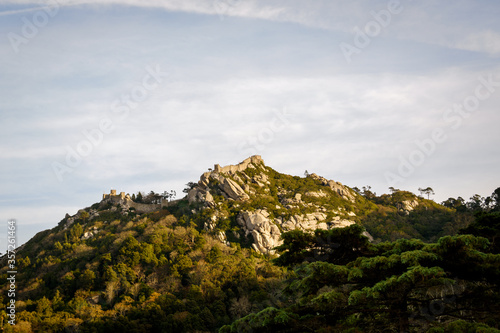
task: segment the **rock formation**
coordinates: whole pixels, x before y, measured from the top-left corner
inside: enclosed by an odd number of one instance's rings
[[[414,199],[410,200],[406,200],[402,202],[402,210],[409,212],[415,209],[419,204],[418,200]]]
[[[309,175],[309,176],[314,179],[320,181],[324,186],[328,186],[329,187],[336,192],[345,199],[351,201],[351,202],[355,202],[355,200],[356,192],[343,185],[339,182],[336,182],[332,180],[328,180],[323,177],[319,176],[314,173],[313,173]]]
[[[325,229],[337,227],[343,227],[353,224],[356,214],[341,207],[333,207],[328,201],[335,196],[347,204],[355,202],[356,192],[340,183],[312,174],[308,176],[314,181],[314,188],[304,193],[295,193],[293,188],[281,187],[271,183],[270,175],[275,171],[266,166],[261,157],[256,155],[248,158],[239,164],[222,167],[216,163],[213,170],[203,174],[195,187],[190,190],[187,197],[190,204],[201,203],[201,209],[213,209],[212,219],[205,222],[205,230],[215,230],[218,222],[226,219],[231,215],[236,216],[236,221],[241,231],[241,235],[252,240],[252,247],[262,253],[273,253],[275,247],[281,244],[280,233],[296,229],[306,230]],[[214,198],[222,196],[226,200],[234,203],[231,212],[221,212],[220,203]],[[215,236],[222,241],[226,241],[225,234],[219,233]],[[277,174],[284,179],[297,180],[292,176]]]

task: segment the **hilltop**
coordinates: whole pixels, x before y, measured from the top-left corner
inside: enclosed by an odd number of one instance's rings
[[[252,240],[252,248],[262,253],[273,253],[273,248],[281,244],[280,235],[284,232],[296,229],[304,230],[327,229],[347,226],[355,223],[356,199],[357,195],[353,190],[334,181],[329,181],[312,173],[304,179],[281,174],[266,166],[260,156],[252,156],[239,164],[222,167],[215,165],[213,171],[205,172],[188,193],[187,198],[190,204],[199,205],[197,212],[209,217],[202,227],[208,231],[218,231],[218,237],[223,242],[227,242],[228,237],[233,240],[238,239]],[[224,223],[233,226],[228,230],[220,230]]]
[[[393,240],[400,238],[419,238],[425,240],[431,240],[446,234],[446,229],[457,230],[456,215],[452,209],[442,206],[406,191],[397,191],[390,195],[376,196],[368,190],[362,192],[344,185],[337,181],[326,179],[314,173],[308,174],[304,177],[292,176],[280,173],[265,164],[261,156],[255,155],[236,165],[221,166],[215,163],[214,168],[202,174],[198,182],[190,182],[185,191],[187,195],[180,200],[170,201],[163,195],[151,193],[146,201],[134,201],[129,194],[112,192],[104,195],[102,201],[79,211],[75,216],[67,216],[61,223],[66,229],[76,220],[81,219],[81,214],[88,214],[86,221],[102,220],[107,215],[120,213],[123,217],[159,211],[164,214],[171,213],[178,219],[195,223],[198,230],[202,230],[212,235],[226,245],[232,242],[250,246],[255,250],[264,254],[274,254],[274,248],[282,244],[281,233],[297,229],[302,230],[329,229],[348,226],[356,223],[364,226],[366,230],[365,235],[374,241]],[[81,225],[84,230],[84,238],[91,237],[98,229],[88,229],[89,224]],[[464,227],[467,222],[463,222],[458,227]]]
[[[296,229],[304,230],[329,229],[348,226],[356,223],[361,225],[368,231],[364,234],[376,242],[401,238],[417,238],[428,241],[436,239],[440,236],[454,233],[461,227],[465,227],[471,220],[461,215],[462,220],[458,219],[456,212],[451,206],[444,206],[407,191],[395,190],[389,195],[377,196],[368,189],[351,188],[335,180],[329,180],[314,173],[307,173],[304,177],[292,176],[280,173],[265,164],[261,156],[252,156],[239,164],[222,167],[216,164],[213,169],[202,174],[198,182],[189,184],[187,199],[190,206],[197,207],[190,212],[194,214],[185,217],[198,221],[199,227],[215,234],[222,241],[251,242],[254,249],[262,253],[272,253],[274,247],[281,244],[280,235],[284,232]]]

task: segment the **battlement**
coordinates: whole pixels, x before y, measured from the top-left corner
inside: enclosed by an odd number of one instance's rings
[[[115,189],[111,189],[113,190],[110,190],[110,194],[103,194],[103,200],[108,199],[118,199],[123,200],[127,197],[126,196],[125,192],[121,192],[118,195]]]
[[[234,173],[243,171],[248,168],[249,164],[253,163],[254,164],[264,164],[264,162],[260,155],[254,155],[246,159],[237,165],[230,165],[222,167],[218,164],[213,165],[215,166],[213,172],[234,174]]]

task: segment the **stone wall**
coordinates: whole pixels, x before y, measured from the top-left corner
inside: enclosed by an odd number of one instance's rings
[[[246,159],[240,163],[236,165],[230,165],[222,167],[218,164],[214,164],[214,172],[234,174],[234,173],[243,171],[248,168],[249,164],[253,163],[254,164],[264,163],[260,155],[255,155]]]
[[[115,204],[121,204],[125,209],[134,208],[137,213],[148,213],[160,210],[163,206],[167,206],[171,203],[167,201],[163,201],[159,204],[151,204],[139,203],[132,201],[129,195],[122,192],[120,194],[116,194],[116,190],[111,190],[110,194],[104,194],[102,202],[111,202]]]
[[[162,208],[162,204],[146,204],[133,202],[132,200],[126,200],[125,205],[129,208],[133,207],[137,213],[149,213],[151,212],[160,210]]]

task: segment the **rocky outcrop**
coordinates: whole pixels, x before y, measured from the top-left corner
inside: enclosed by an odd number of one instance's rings
[[[84,232],[84,233],[81,237],[82,240],[86,240],[91,238],[96,235],[99,231],[97,227],[95,226],[88,231]]]
[[[202,202],[206,204],[208,206],[212,206],[214,203],[214,199],[210,192],[208,188],[202,188],[196,187],[194,188],[188,192],[187,198],[189,203],[191,204],[197,202]]]
[[[305,196],[310,196],[318,198],[324,197],[328,196],[328,194],[321,190],[319,191],[310,191],[305,193]]]
[[[227,218],[227,216],[224,216],[224,214],[220,212],[216,212],[216,214],[212,215],[211,218],[204,223],[204,229],[208,231],[215,231],[217,223],[218,220],[222,218]],[[229,246],[230,245],[228,241],[225,233],[221,231],[219,231],[214,233],[215,238],[221,242]]]
[[[409,212],[415,209],[419,204],[418,200],[414,199],[410,200],[406,200],[401,202],[402,206],[402,210],[408,212]]]
[[[249,199],[249,197],[247,193],[234,181],[230,179],[224,178],[221,183],[220,187],[223,192],[229,199],[236,200],[245,200]]]
[[[274,219],[270,218],[270,214],[265,210],[257,210],[252,212],[244,211],[239,214],[237,219],[238,223],[245,232],[245,236],[252,235],[254,243],[251,245],[255,250],[263,253],[270,254],[274,253],[274,248],[282,244],[280,237],[282,231],[285,232],[297,229],[305,231],[313,231],[317,229],[328,229],[338,227],[347,227],[355,222],[337,217],[334,221],[326,222],[327,214],[318,212],[301,215],[294,215],[286,220],[279,218]]]
[[[252,247],[257,251],[268,254],[274,253],[273,249],[282,243],[280,237],[282,232],[298,229],[308,231],[348,226],[354,223],[351,219],[356,215],[352,212],[348,212],[342,207],[330,205],[326,209],[323,205],[333,193],[322,186],[329,188],[346,201],[355,202],[356,193],[340,183],[326,179],[315,174],[308,175],[320,184],[304,193],[298,193],[296,188],[297,180],[292,176],[276,174],[272,169],[266,167],[260,156],[253,156],[236,165],[222,166],[216,164],[213,169],[203,174],[195,187],[188,192],[187,198],[190,204],[201,203],[202,207],[197,209],[213,208],[212,216],[205,222],[204,230],[216,232],[219,221],[226,221],[231,216],[236,215],[236,220],[240,228],[240,233],[236,237],[245,237],[253,239]],[[216,195],[221,196],[226,200],[237,201],[231,205],[232,211],[222,212],[220,199],[214,200]],[[227,242],[225,233],[218,233],[214,236],[223,242]],[[237,209],[240,205],[256,209]],[[284,211],[296,211],[291,216]],[[274,184],[283,184],[278,188],[273,188]],[[269,178],[278,176],[279,181]],[[272,207],[268,204],[273,201]]]
[[[272,219],[269,218],[269,213],[265,210],[258,210],[253,212],[243,212],[238,216],[237,220],[240,225],[245,231],[245,236],[252,235],[254,242],[252,246],[255,250],[264,253],[273,253],[273,248],[282,244],[280,237],[281,233],[277,225],[273,223]]]
[[[222,194],[226,199],[235,200],[249,200],[249,195],[245,191],[238,183],[219,174],[215,172],[205,173],[201,178],[197,186],[189,191],[187,198],[190,203],[199,202],[203,202],[209,205],[213,202],[213,197],[210,193],[209,185],[211,181],[216,181],[217,187],[221,190]]]
[[[97,210],[89,208],[86,209],[80,209],[75,215],[71,216],[68,213],[63,220],[65,222],[63,225],[63,229],[65,230],[72,226],[76,220],[82,219],[85,214],[86,216],[84,220],[88,221],[93,219],[99,216],[99,214]]]
[[[322,185],[330,187],[331,189],[337,193],[343,198],[352,202],[355,202],[355,196],[357,195],[356,192],[338,182],[336,182],[332,180],[327,180],[326,178],[319,176],[314,173],[313,173],[308,176],[310,177],[321,182],[323,184]]]
[[[188,192],[187,200],[191,203],[198,202],[202,202],[209,206],[213,203],[213,198],[210,193],[210,184],[215,184],[221,191],[224,197],[231,200],[248,200],[250,197],[246,190],[236,181],[230,178],[233,177],[243,183],[244,181],[237,173],[245,170],[248,168],[255,168],[256,165],[263,165],[264,162],[260,156],[256,155],[246,159],[237,165],[231,165],[223,167],[217,164],[214,165],[213,171],[205,172],[200,178],[196,187],[195,187]],[[239,174],[244,178],[244,174]]]
[[[307,230],[324,229],[328,229],[328,225],[325,221],[327,216],[325,213],[319,212],[311,213],[301,215],[292,215],[289,219],[285,221],[279,220],[282,227],[284,231],[288,231],[296,229]]]

